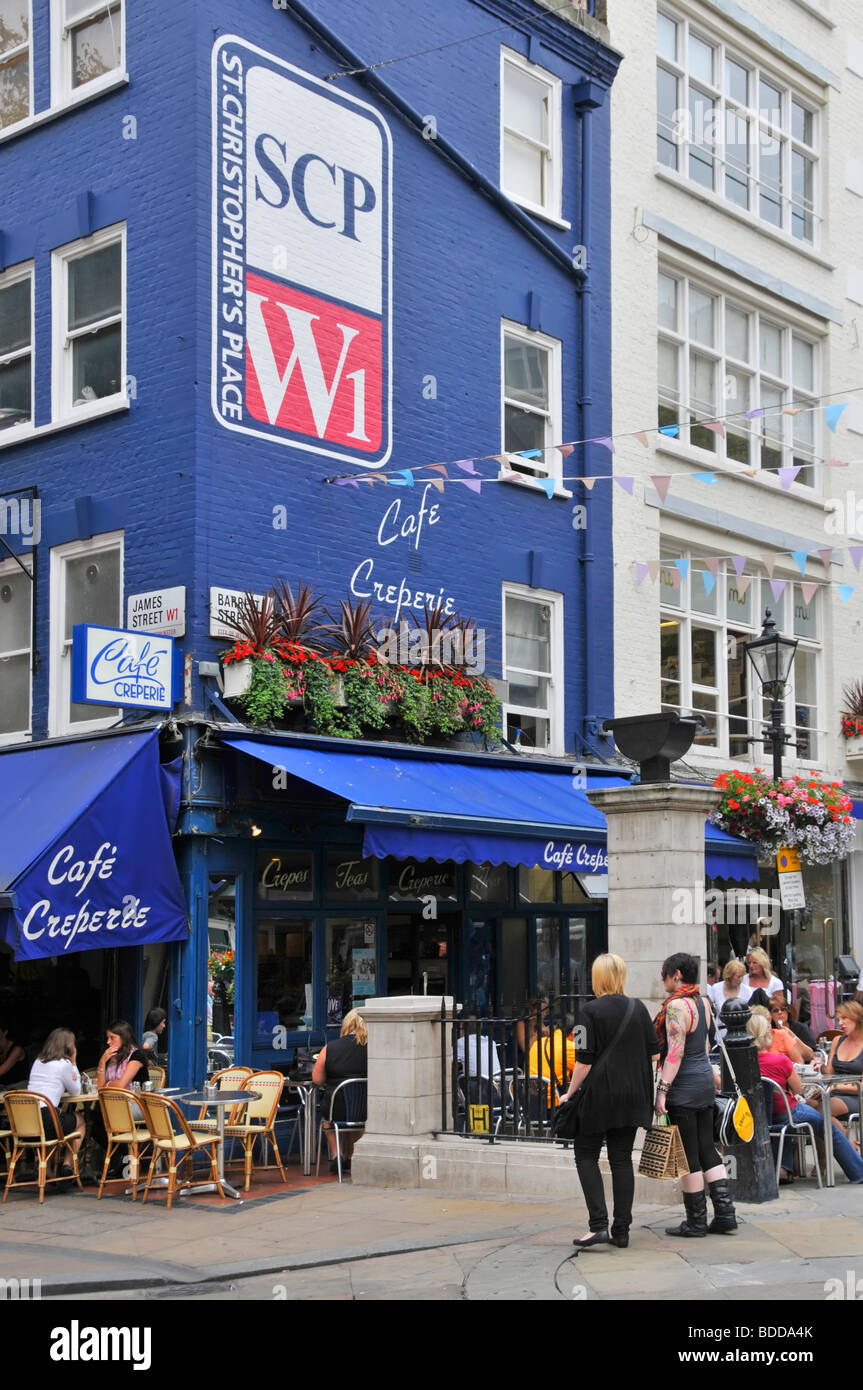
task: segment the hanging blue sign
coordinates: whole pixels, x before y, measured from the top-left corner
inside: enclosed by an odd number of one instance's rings
[[[72,662],[72,701],[78,703],[88,703],[121,707],[170,711],[178,695],[181,677],[173,638],[147,633],[83,624],[73,627]]]
[[[91,950],[187,939],[188,931],[186,905],[172,847],[158,753],[158,736],[155,731],[132,744],[132,756],[113,768],[112,780],[88,791],[88,801],[12,885],[6,906],[5,936],[19,962]],[[29,751],[22,756],[38,760],[46,795],[64,797],[72,810],[75,787],[50,749]],[[60,775],[53,779],[55,761]]]

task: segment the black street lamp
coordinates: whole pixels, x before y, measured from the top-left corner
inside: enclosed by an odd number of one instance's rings
[[[782,776],[782,752],[785,745],[790,742],[782,723],[784,700],[784,689],[789,677],[798,645],[797,639],[785,638],[777,633],[771,610],[766,608],[763,629],[760,637],[744,644],[744,648],[753,666],[765,693],[771,699],[770,726],[764,730],[763,741],[771,744],[773,759],[773,778],[778,781]]]

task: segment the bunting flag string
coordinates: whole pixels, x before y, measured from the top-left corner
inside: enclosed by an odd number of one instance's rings
[[[667,584],[679,591],[690,572],[701,579],[705,596],[709,597],[716,588],[718,564],[716,558],[699,556],[691,560],[687,557],[678,557],[664,563],[667,570]],[[779,602],[789,585],[799,583],[804,603],[808,605],[817,591],[822,589],[835,588],[844,604],[848,603],[859,586],[852,584],[835,583],[831,581],[797,581],[781,578],[769,578],[768,582],[775,602]],[[633,561],[630,566],[634,572],[636,589],[649,576],[651,583],[655,584],[663,568],[663,561],[653,560],[649,561]],[[744,600],[757,575],[752,574],[740,574],[733,583],[739,600]],[[711,567],[703,570],[697,567],[703,562]]]

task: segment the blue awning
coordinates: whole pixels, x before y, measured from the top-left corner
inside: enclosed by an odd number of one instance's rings
[[[238,750],[349,801],[347,820],[365,825],[363,851],[368,856],[520,864],[599,874],[607,871],[605,816],[589,802],[583,782],[558,768],[445,761],[376,752],[360,753],[265,743],[224,733],[223,740]],[[707,823],[707,875],[758,881],[755,848]],[[628,785],[628,778],[595,774],[587,776],[588,789]]]
[[[88,950],[184,939],[189,934],[185,901],[172,847],[170,817],[176,815],[180,764],[160,768],[157,729],[42,746],[0,754],[0,888],[11,904],[0,916],[0,930],[20,961]]]

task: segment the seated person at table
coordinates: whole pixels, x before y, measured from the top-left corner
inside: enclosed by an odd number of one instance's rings
[[[40,1094],[53,1104],[57,1112],[62,1133],[67,1136],[75,1134],[74,1147],[77,1151],[84,1133],[84,1117],[78,1110],[58,1110],[64,1093],[75,1097],[81,1093],[81,1080],[77,1065],[76,1035],[66,1029],[58,1028],[51,1032],[30,1071],[27,1089]],[[66,1164],[63,1171],[72,1172],[71,1165]]]
[[[340,1037],[326,1044],[318,1055],[312,1074],[312,1082],[327,1087],[320,1100],[320,1114],[329,1117],[330,1098],[338,1083],[349,1078],[366,1078],[368,1069],[368,1036],[365,1022],[356,1009],[352,1009],[342,1021]],[[322,1124],[330,1156],[330,1173],[338,1172],[336,1137],[327,1117]],[[350,1171],[353,1148],[361,1134],[349,1131],[344,1137],[345,1150],[342,1165],[343,1171]],[[335,1120],[346,1119],[343,1092],[336,1099]]]
[[[791,1017],[788,1002],[783,992],[779,991],[771,996],[769,1008],[771,1022],[775,1033],[781,1032],[785,1034],[788,1041],[795,1040],[803,1061],[811,1064],[815,1056],[814,1040],[807,1026],[796,1023]]]
[[[820,1111],[799,1100],[802,1084],[789,1058],[771,1051],[771,1025],[763,1017],[756,1015],[749,1019],[747,1028],[754,1039],[758,1053],[758,1063],[762,1076],[778,1083],[787,1094],[793,1123],[810,1123],[815,1136],[824,1136],[824,1121]],[[863,1184],[863,1160],[835,1122],[832,1126],[833,1150],[837,1162],[852,1184]],[[773,1093],[773,1125],[787,1122],[785,1108],[780,1096]],[[790,1169],[786,1169],[783,1181],[792,1181]],[[787,1144],[783,1154],[783,1160],[790,1151]]]
[[[501,1066],[498,1047],[491,1035],[481,1031],[482,1026],[474,1017],[465,1020],[466,1026],[456,1045],[456,1058],[461,1063],[469,1103],[489,1103],[498,1101],[501,1073]]]
[[[142,1038],[141,1049],[146,1052],[152,1057],[161,1050],[161,1036],[165,1030],[167,1017],[166,1010],[159,1008],[154,1008],[148,1013],[145,1023],[145,1031]]]
[[[852,1001],[840,1005],[837,1010],[837,1023],[842,1035],[832,1040],[828,1062],[823,1071],[823,1076],[848,1076],[848,1084],[831,1087],[831,1110],[834,1118],[845,1122],[850,1114],[859,1113],[859,1091],[856,1081],[863,1073],[863,1004]],[[822,1103],[820,1094],[817,1103]]]
[[[567,1089],[576,1061],[576,1050],[573,1038],[566,1036],[561,1028],[552,1030],[543,1018],[541,1036],[537,1038],[535,1018],[528,1021],[531,1042],[528,1053],[527,1066],[528,1076],[542,1077],[548,1084],[549,1103],[555,1109],[558,1103],[557,1088]]]
[[[0,1026],[0,1090],[15,1089],[25,1086],[29,1070],[24,1048],[11,1037],[8,1021],[4,1021]]]
[[[122,1019],[110,1024],[106,1034],[107,1046],[98,1063],[96,1081],[98,1089],[109,1088],[128,1088],[133,1081],[142,1085],[149,1080],[148,1061],[152,1059],[152,1054],[139,1048],[130,1024]],[[101,1114],[98,1110],[93,1119],[93,1136],[103,1147],[107,1147],[107,1139]],[[112,1158],[109,1177],[118,1176],[122,1173],[123,1158],[119,1147]],[[132,1112],[135,1120],[144,1119],[138,1104],[132,1103]]]
[[[796,1037],[786,1028],[772,1028],[772,1034],[769,1049],[775,1054],[787,1056],[793,1063],[802,1063],[804,1059],[800,1045]],[[768,1008],[761,1005],[750,1005],[750,1012],[752,1017],[761,1017],[772,1026],[773,1018]]]

